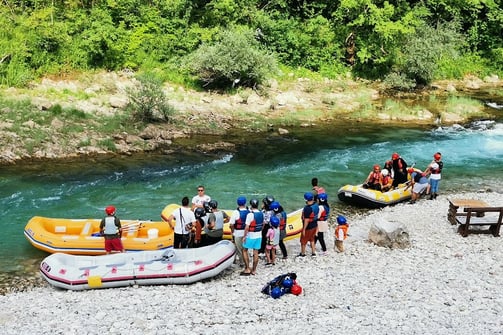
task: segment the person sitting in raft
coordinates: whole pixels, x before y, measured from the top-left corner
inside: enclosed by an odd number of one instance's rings
[[[422,193],[425,191],[428,185],[428,179],[423,172],[413,169],[415,168],[410,168],[409,167],[408,172],[411,176],[410,184],[404,189],[406,190],[410,187],[412,187],[412,196],[410,201],[409,204],[414,204]]]
[[[377,164],[375,164],[372,171],[369,174],[362,187],[366,189],[371,189],[381,191],[382,189],[382,175],[380,170],[380,166]]]
[[[389,171],[387,169],[383,169],[381,175],[382,173],[382,192],[386,192],[392,189],[392,186],[393,180],[390,175]]]

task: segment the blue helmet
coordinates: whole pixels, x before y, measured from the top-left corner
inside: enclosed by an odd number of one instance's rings
[[[315,198],[314,197],[313,193],[309,192],[306,192],[304,195],[304,199],[307,201],[311,201]]]
[[[245,205],[247,200],[246,201],[246,197],[242,196],[241,196],[237,198],[237,205],[239,206],[243,206]]]
[[[328,197],[326,193],[322,193],[318,195],[318,199],[323,202],[326,202],[328,199]]]
[[[292,287],[293,285],[293,280],[289,277],[287,277],[283,280],[282,285],[284,288],[288,288],[288,289]]]
[[[270,209],[276,211],[278,211],[280,207],[280,206],[279,202],[275,201],[270,204]]]
[[[345,217],[341,215],[340,215],[338,216],[337,217],[337,222],[339,225],[343,225],[347,223],[347,221]]]
[[[277,287],[272,288],[270,294],[271,297],[275,299],[276,299],[280,298],[282,294],[281,289],[279,286],[275,286]]]
[[[272,227],[277,228],[279,226],[280,222],[279,218],[275,216],[272,216],[270,219],[270,223]]]

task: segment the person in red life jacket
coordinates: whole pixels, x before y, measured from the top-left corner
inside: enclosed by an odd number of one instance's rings
[[[382,192],[386,192],[390,190],[392,187],[393,180],[390,175],[389,171],[387,169],[383,169],[381,173],[382,175]]]
[[[284,243],[284,239],[286,236],[287,214],[286,212],[280,204],[279,202],[275,201],[271,204],[271,208],[274,212],[274,216],[275,216],[280,220],[279,229],[280,235],[279,242],[279,246],[283,256],[283,259],[287,259],[288,256],[286,247]]]
[[[200,247],[206,245],[206,241],[203,240],[206,238],[206,235],[202,234],[202,232],[206,224],[207,218],[205,209],[201,207],[199,207],[194,210],[194,214],[196,221],[196,222],[193,228],[193,237],[189,240],[193,240],[193,244],[188,247]]]
[[[312,192],[314,196],[314,200],[317,201],[317,198],[318,194],[326,193],[325,189],[321,186],[318,185],[318,179],[319,178],[315,177],[311,179],[312,188]]]
[[[322,193],[318,195],[319,216],[318,214],[318,229],[317,233],[315,237],[315,243],[319,241],[320,245],[322,249],[322,254],[323,256],[327,255],[327,250],[325,241],[324,236],[325,233],[328,233],[329,226],[328,224],[328,220],[330,209],[328,202],[328,197],[326,193]]]
[[[232,240],[234,243],[236,248],[236,252],[239,264],[242,268],[245,265],[243,255],[243,239],[247,216],[250,212],[246,206],[247,199],[243,196],[237,197],[237,209],[233,211],[230,218],[229,223],[232,234]]]
[[[381,191],[382,189],[382,176],[381,172],[380,167],[377,163],[373,167],[373,169],[369,174],[362,186],[363,188],[367,189],[371,189]]]
[[[384,164],[382,170],[382,174],[386,169],[388,172],[388,174],[392,180],[394,177],[393,165],[392,160],[387,160]]]
[[[125,252],[121,239],[122,235],[122,229],[120,219],[116,215],[116,208],[113,206],[107,206],[105,209],[106,216],[101,220],[100,225],[100,231],[102,235],[105,239],[105,250],[108,255],[113,251],[120,252]]]
[[[404,189],[406,190],[410,187],[412,187],[412,194],[411,199],[408,204],[414,204],[422,193],[425,191],[428,185],[428,179],[423,172],[419,171],[417,171],[413,168],[409,168],[408,171],[410,173],[411,177],[410,184]]]
[[[407,168],[407,164],[403,158],[397,153],[393,153],[391,159],[392,157],[392,175],[393,181],[392,185],[395,189],[399,184],[406,183],[408,180]]]
[[[436,152],[433,156],[433,160],[428,167],[425,172],[425,174],[429,175],[429,184],[425,194],[430,194],[429,200],[437,199],[436,198],[438,195],[438,190],[441,178],[441,172],[443,168],[442,156],[440,152]]]
[[[337,219],[337,225],[335,229],[334,235],[334,250],[340,252],[344,252],[344,246],[343,242],[347,237],[348,225],[347,220],[344,216],[340,215],[338,215],[336,221]]]
[[[304,195],[304,200],[306,201],[306,205],[304,206],[302,214],[302,218],[303,226],[300,239],[301,251],[298,257],[305,257],[307,243],[309,243],[312,251],[312,256],[316,256],[315,241],[315,237],[317,232],[318,226],[317,224],[319,212],[319,208],[318,204],[314,200],[314,195],[310,192],[306,192]]]
[[[258,209],[259,203],[258,199],[251,199],[250,202],[251,209],[246,218],[243,240],[243,257],[245,265],[245,270],[239,274],[244,275],[254,274],[255,276],[259,258],[258,253],[261,246],[262,238],[262,232],[264,220],[264,215],[262,211]],[[253,264],[251,268],[248,253],[249,248],[253,250]]]

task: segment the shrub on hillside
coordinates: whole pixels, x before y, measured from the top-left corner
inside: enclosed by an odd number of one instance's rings
[[[156,121],[162,119],[169,122],[171,117],[175,111],[173,107],[168,102],[168,100],[163,90],[163,82],[158,76],[150,72],[148,73],[144,73],[137,76],[138,84],[128,90],[129,103],[127,108],[132,114],[133,119],[137,121],[148,122]]]
[[[247,30],[243,31],[235,30],[234,31],[226,30],[221,33],[218,41],[211,43],[204,43],[193,53],[186,60],[186,64],[189,69],[198,79],[202,83],[203,87],[210,87],[220,89],[226,89],[238,86],[253,87],[264,82],[269,76],[277,71],[277,64],[274,57],[261,48],[254,35],[251,31]]]

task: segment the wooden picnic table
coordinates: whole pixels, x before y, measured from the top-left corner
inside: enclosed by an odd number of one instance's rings
[[[448,221],[453,225],[457,224],[456,220],[456,216],[466,216],[467,213],[461,211],[457,212],[459,208],[469,208],[471,207],[476,208],[489,207],[489,204],[481,200],[469,199],[449,199]],[[476,216],[483,216],[485,213],[479,213],[481,214]]]

